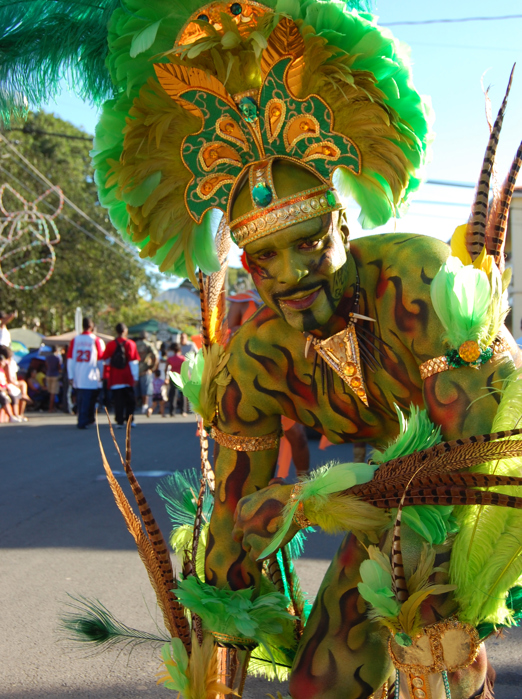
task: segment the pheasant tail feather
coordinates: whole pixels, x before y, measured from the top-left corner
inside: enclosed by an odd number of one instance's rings
[[[166,580],[159,560],[151,542],[145,533],[139,519],[134,512],[120,486],[113,474],[105,454],[98,429],[98,440],[104,468],[115,501],[123,516],[128,529],[134,539],[152,585],[157,597],[158,603],[163,614],[166,628],[171,635],[181,639],[188,651],[190,651],[190,631],[187,619],[184,615],[184,609],[175,597],[171,590],[175,586],[174,582],[170,583]]]
[[[478,183],[471,215],[466,234],[466,247],[473,261],[477,258],[485,244],[486,226],[488,215],[488,205],[491,175],[500,133],[506,108],[513,77],[514,67],[512,68],[505,96],[490,135]]]

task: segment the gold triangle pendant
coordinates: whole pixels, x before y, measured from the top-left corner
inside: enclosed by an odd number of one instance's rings
[[[311,340],[315,350],[340,377],[363,403],[367,406],[369,405],[363,376],[358,342],[353,321],[349,322],[344,330],[324,340]]]

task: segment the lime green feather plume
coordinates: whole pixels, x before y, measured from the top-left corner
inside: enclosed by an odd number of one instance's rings
[[[263,559],[269,556],[281,546],[291,526],[293,517],[302,502],[304,506],[315,507],[314,516],[317,516],[319,510],[323,511],[330,503],[329,496],[357,485],[365,483],[371,480],[376,469],[377,465],[345,463],[347,464],[328,465],[318,469],[301,481],[301,488],[296,498],[286,505],[283,515],[283,521],[275,536],[259,557]],[[354,529],[360,530],[366,523],[360,520],[362,514],[363,519],[378,509],[352,497],[352,512],[351,523]],[[333,517],[334,532],[345,530],[346,521],[336,524]],[[375,514],[382,526],[382,516]],[[324,514],[327,518],[327,510]],[[375,523],[375,518],[371,521]]]
[[[411,404],[408,418],[397,405],[394,406],[399,420],[399,435],[391,441],[384,451],[374,450],[371,458],[374,463],[381,464],[396,458],[406,456],[418,451],[429,448],[441,441],[441,426],[435,426],[429,418],[427,412]]]
[[[429,555],[424,548],[416,570],[411,577],[409,585],[409,597],[403,604],[399,603],[396,599],[392,587],[392,573],[389,558],[376,546],[368,546],[369,559],[362,562],[359,569],[361,580],[357,587],[361,596],[370,606],[369,616],[380,622],[396,635],[396,640],[402,645],[401,635],[406,634],[409,638],[409,645],[412,639],[422,628],[420,612],[420,605],[428,596],[442,594],[452,591],[455,586],[451,585],[430,584],[427,579],[433,571],[434,555]]]
[[[488,506],[455,507],[455,513],[460,530],[453,544],[450,567],[450,580],[458,586],[455,596],[460,606],[460,619],[473,624],[489,623],[495,626],[510,625],[514,622],[513,611],[507,605],[509,590],[517,584],[522,574],[522,513],[518,510]],[[501,400],[492,427],[493,431],[507,430],[520,426],[522,411],[522,394],[521,371],[517,370],[506,379],[501,390]],[[477,472],[518,476],[522,475],[522,459],[509,459],[485,464],[476,468]],[[498,487],[491,490],[513,494],[518,494],[513,487]]]
[[[507,296],[503,289],[502,277],[494,261],[488,273],[475,264],[464,266],[458,257],[450,256],[433,279],[430,288],[432,303],[444,329],[443,341],[451,348],[456,349],[465,341],[476,341],[482,350],[486,349],[496,337],[508,311]],[[485,257],[483,256],[475,262],[479,262]]]
[[[245,588],[240,590],[220,589],[202,582],[193,576],[178,582],[176,596],[185,607],[200,617],[205,630],[243,638],[246,643],[253,641],[269,650],[271,634],[280,634],[286,629],[289,633],[289,639],[293,638],[292,628],[295,617],[287,612],[288,599],[277,591],[257,596],[254,588]],[[291,639],[288,644],[293,645]]]

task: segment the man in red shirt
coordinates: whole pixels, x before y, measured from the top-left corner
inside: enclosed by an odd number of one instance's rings
[[[140,357],[135,342],[127,338],[128,328],[123,322],[116,325],[117,338],[109,342],[103,355],[103,360],[107,362],[109,368],[108,387],[111,391],[115,410],[115,417],[117,426],[122,427],[134,413],[136,403],[133,385],[139,378],[139,363]]]
[[[176,415],[176,409],[179,396],[182,400],[182,415],[186,416],[188,412],[188,400],[179,390],[172,381],[171,382],[167,375],[166,383],[169,383],[168,406],[169,415],[172,417]],[[181,350],[179,343],[172,343],[169,348],[167,360],[168,370],[175,373],[180,373],[182,364],[186,359]]]

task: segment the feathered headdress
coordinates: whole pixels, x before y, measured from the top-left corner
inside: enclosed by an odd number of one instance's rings
[[[33,105],[49,94],[60,66],[73,70],[73,81],[96,100],[108,95],[96,132],[93,156],[100,199],[120,233],[140,248],[142,257],[154,258],[162,271],[194,278],[196,266],[208,274],[218,269],[213,239],[223,212],[229,217],[231,198],[244,177],[251,177],[252,211],[233,227],[239,245],[302,219],[338,209],[341,205],[333,184],[341,196],[351,195],[359,202],[363,227],[376,227],[398,213],[417,186],[430,140],[430,108],[412,87],[410,66],[404,50],[388,31],[378,28],[361,3],[351,2],[348,9],[336,2],[289,0],[258,2],[213,3],[128,0],[98,3],[97,11],[79,4],[60,10],[50,0],[36,0],[25,18],[26,3],[0,10],[0,50],[6,59],[0,69],[3,80],[2,107],[19,107],[25,95]],[[271,164],[274,158],[291,159],[316,175],[317,187],[299,197],[279,198],[271,178]],[[59,24],[63,43],[36,38],[35,27],[42,37]],[[13,75],[20,65],[24,66],[25,81],[14,83]],[[107,47],[103,46],[102,29],[108,21]],[[66,41],[65,31],[69,18],[75,22]],[[100,59],[104,58],[112,83],[111,87]]]

